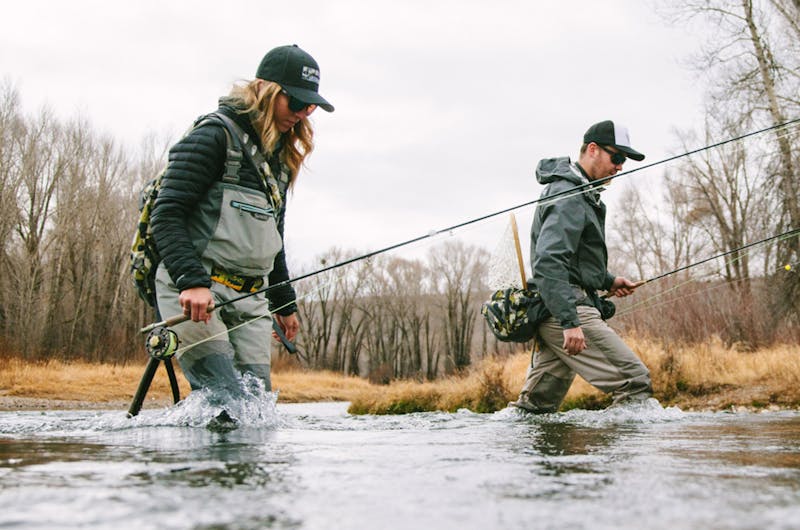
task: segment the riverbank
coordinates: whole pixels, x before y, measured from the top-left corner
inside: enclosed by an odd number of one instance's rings
[[[753,352],[740,352],[711,339],[707,344],[688,346],[664,345],[654,341],[629,337],[627,341],[650,369],[656,398],[665,406],[676,406],[684,410],[713,410],[783,408],[800,409],[800,348],[794,345],[777,346]],[[388,385],[374,385],[364,379],[320,371],[278,370],[273,372],[273,385],[279,393],[279,402],[348,401],[353,414],[392,414],[438,410],[453,411],[464,408],[480,412],[490,412],[504,408],[516,395],[520,388],[529,362],[529,354],[523,352],[506,358],[487,358],[476,363],[466,375],[445,378],[432,382],[396,381]],[[33,364],[9,357],[0,365],[0,410],[103,409],[128,409],[146,364],[124,366],[99,364],[50,362]],[[581,408],[594,409],[606,407],[610,399],[577,377],[561,409]],[[158,368],[143,408],[163,408],[173,403],[165,369]],[[176,368],[182,397],[189,393],[188,384]]]

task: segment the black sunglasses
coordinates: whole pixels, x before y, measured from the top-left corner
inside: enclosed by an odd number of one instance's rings
[[[600,145],[599,146],[601,149],[610,154],[610,159],[613,165],[620,165],[624,163],[627,159],[626,155],[620,152],[610,151],[606,146]]]
[[[307,103],[291,95],[285,90],[281,90],[281,93],[285,95],[288,99],[288,105],[289,109],[293,112],[299,112],[308,108],[311,113],[317,106],[314,104]]]

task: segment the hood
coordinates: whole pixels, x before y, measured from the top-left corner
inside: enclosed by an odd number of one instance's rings
[[[583,177],[577,168],[573,168],[569,157],[559,157],[540,160],[538,164],[535,172],[537,180],[540,184],[548,184],[557,180],[566,180],[577,185],[585,184],[589,181]]]
[[[245,106],[243,102],[239,99],[228,96],[224,96],[219,98],[218,102],[219,106],[218,110],[234,120],[251,138],[256,145],[263,150],[261,137],[255,129],[249,115],[244,112]],[[285,136],[283,133],[279,138],[270,156],[274,156],[279,153],[283,146]]]
[[[224,96],[219,98],[218,102],[219,106],[218,110],[232,119],[247,133],[252,136],[255,143],[260,146],[260,139],[253,126],[250,118],[244,111],[244,105],[241,100],[228,96]]]

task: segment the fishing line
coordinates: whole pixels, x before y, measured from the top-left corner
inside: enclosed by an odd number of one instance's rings
[[[673,270],[651,278],[644,281],[641,285],[655,281],[668,276],[703,264],[718,258],[726,256],[776,239],[789,239],[800,234],[800,228],[795,228],[785,232],[751,243],[739,247],[693,263]]]
[[[167,326],[157,326],[148,330],[150,333],[146,342],[149,344],[153,337],[168,341],[168,344],[161,346],[168,353],[164,353],[160,356],[154,355],[157,358],[168,358],[179,354],[189,349],[204,343],[227,335],[231,332],[261,319],[266,318],[266,314],[242,322],[221,332],[202,339],[190,344],[178,347],[178,340],[177,335],[172,332],[172,335],[165,335],[163,330],[167,330]],[[314,288],[300,296],[269,312],[270,316],[298,301],[305,299],[329,286],[339,279],[336,275],[327,282],[320,283]],[[155,343],[152,347],[158,347]]]
[[[637,304],[619,312],[616,316],[617,318],[640,311],[659,307],[676,302],[701,294],[725,287],[734,282],[740,281],[742,280],[729,280],[716,285],[678,296],[649,305],[645,307],[637,307],[642,304]],[[664,294],[672,291],[675,289],[670,289],[648,299],[652,300],[664,295]],[[694,281],[686,282],[683,284],[694,283]]]
[[[428,233],[363,254],[280,282],[234,298],[215,306],[214,309],[227,305],[257,294],[264,293],[339,268],[443,234],[449,233],[458,229],[541,202],[567,198],[600,187],[606,182],[685,157],[765,133],[769,131],[782,129],[800,123],[800,117],[777,125],[771,126],[663,159],[649,164],[580,185],[571,189],[556,193],[543,199],[537,199],[468,220],[443,229],[432,230]],[[143,334],[159,326],[171,326],[189,319],[184,315],[176,315],[163,321],[151,324],[141,329]]]
[[[724,265],[730,264],[742,259],[747,255],[754,251],[756,246],[764,244],[773,240],[786,240],[800,235],[800,229],[793,229],[786,232],[769,237],[716,255],[702,260],[673,270],[651,278],[640,284],[639,287],[666,277],[709,262],[719,258],[723,257],[749,249],[746,253],[734,257],[724,262],[715,272],[719,273]],[[691,278],[649,298],[632,305],[619,313],[618,317],[631,312],[649,301],[662,296],[683,286],[697,281],[697,279]],[[780,267],[784,270],[791,270],[791,264]],[[732,282],[738,280],[729,280],[726,284]],[[654,307],[659,304],[647,307]]]
[[[744,279],[731,279],[715,285],[689,293],[652,304],[645,307],[637,307],[642,305],[642,302],[627,307],[615,315],[619,317],[647,309],[652,309],[676,302],[728,286],[731,284],[744,281]],[[675,290],[675,288],[671,288],[651,297],[647,300],[653,300]],[[693,279],[682,284],[683,285],[697,282]],[[782,270],[786,270],[785,267],[779,267],[775,272]]]
[[[795,126],[792,128],[788,127],[782,130],[776,131],[776,137],[780,139],[788,138],[790,139],[800,130],[800,126]]]

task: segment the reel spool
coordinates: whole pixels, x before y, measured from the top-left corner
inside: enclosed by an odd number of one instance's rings
[[[164,326],[158,326],[150,331],[146,337],[145,348],[148,354],[155,359],[164,360],[171,358],[179,347],[179,340],[177,334],[170,329]]]

